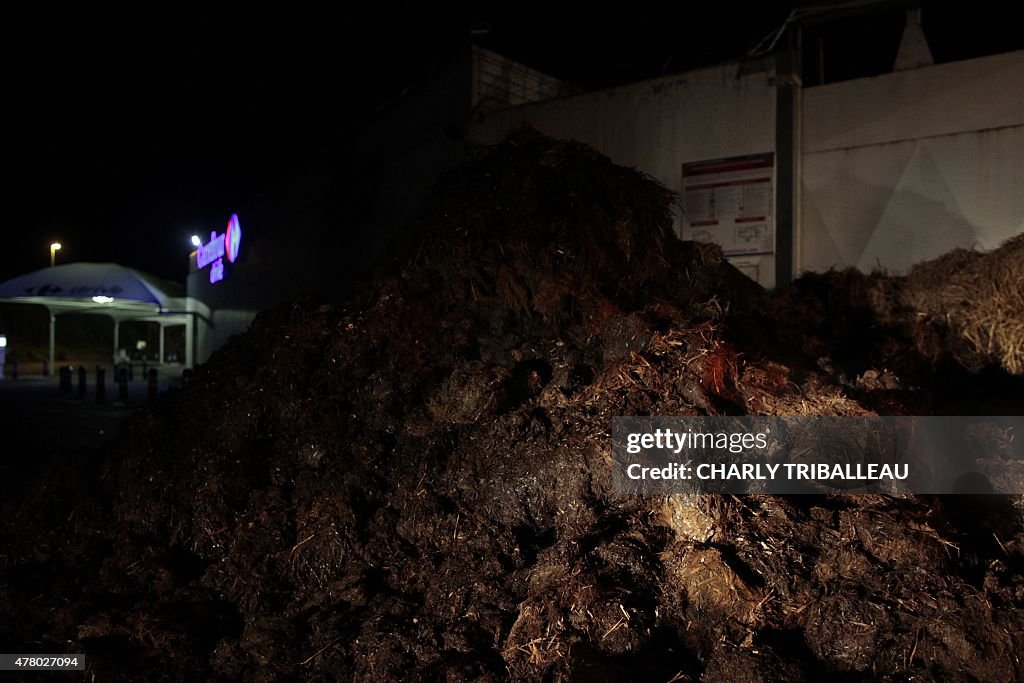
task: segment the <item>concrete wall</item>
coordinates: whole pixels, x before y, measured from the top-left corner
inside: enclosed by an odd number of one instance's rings
[[[577,91],[568,84],[489,50],[474,46],[472,50],[472,72],[471,105],[473,111],[479,113],[575,94]]]
[[[801,231],[797,261],[798,271],[853,266],[865,271],[880,267],[891,272],[904,272],[913,264],[958,247],[992,248],[1012,235],[1024,232],[1024,52],[1016,52],[805,89],[803,96]]]
[[[729,64],[607,90],[493,112],[477,118],[470,131],[474,143],[494,144],[513,128],[526,121],[548,136],[581,140],[608,155],[617,164],[637,167],[678,193],[682,184],[681,166],[688,162],[774,151],[775,119],[775,95],[772,62],[760,62],[750,65]],[[773,257],[749,257],[736,262],[762,283],[774,282]],[[681,231],[681,211],[676,210],[676,231]]]
[[[800,198],[795,260],[796,272],[852,266],[865,270],[880,267],[895,273],[957,247],[991,248],[1024,229],[1024,52],[1015,52],[808,88],[802,92]],[[581,140],[610,156],[616,163],[637,167],[678,192],[681,188],[681,164],[692,161],[775,151],[775,89],[770,62],[755,66],[726,65],[609,90],[523,106],[487,114],[476,121],[471,134],[476,142],[493,144],[515,125],[526,121],[548,135]],[[764,285],[775,283],[773,257],[748,257],[733,261]]]
[[[197,320],[195,332],[196,336],[194,364],[205,363],[215,351],[221,347],[233,336],[246,332],[257,315],[256,311],[236,310],[217,310],[212,312],[209,318]]]

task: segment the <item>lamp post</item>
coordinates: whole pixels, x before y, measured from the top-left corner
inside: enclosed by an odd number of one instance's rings
[[[62,245],[58,242],[55,242],[50,245],[50,255],[51,267],[55,267],[55,259],[56,251],[60,250]]]

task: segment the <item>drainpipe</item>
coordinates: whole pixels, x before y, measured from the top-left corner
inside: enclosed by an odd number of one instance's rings
[[[800,160],[801,98],[802,85],[801,74],[801,30],[798,24],[789,28],[789,44],[787,48],[776,54],[776,123],[775,136],[776,158],[775,221],[776,233],[775,268],[775,287],[781,287],[790,284],[799,265],[798,256],[799,232]]]

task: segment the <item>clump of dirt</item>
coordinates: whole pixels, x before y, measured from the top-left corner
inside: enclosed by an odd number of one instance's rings
[[[670,192],[636,171],[619,167],[585,146],[523,132],[448,175],[387,264],[345,305],[297,305],[268,312],[196,373],[194,383],[136,418],[118,448],[75,463],[61,463],[15,506],[5,526],[0,643],[9,650],[85,651],[97,676],[133,679],[230,680],[486,680],[651,679],[818,680],[824,677],[1008,680],[1024,676],[1016,654],[1024,644],[1024,538],[1006,501],[972,517],[950,500],[853,496],[833,497],[623,496],[611,492],[610,420],[614,415],[797,414],[873,414],[837,377],[851,371],[829,345],[827,296],[800,296],[775,304],[710,246],[676,241],[671,232]],[[915,397],[877,374],[859,390],[905,410]],[[771,310],[808,309],[786,327],[773,325]]]

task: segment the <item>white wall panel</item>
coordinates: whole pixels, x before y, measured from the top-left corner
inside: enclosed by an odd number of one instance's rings
[[[891,272],[905,272],[911,265],[958,247],[990,249],[1024,229],[1024,52],[1016,52],[811,88],[804,92],[801,225],[798,269],[818,271],[833,267],[881,268]]]
[[[803,151],[806,153],[1017,125],[1024,123],[1024,50],[997,55],[897,72],[806,89],[804,95]]]
[[[1024,52],[1015,52],[809,88],[803,92],[801,198],[797,270],[818,270],[847,266],[903,272],[914,263],[957,247],[991,248],[1024,229]],[[775,90],[770,69],[742,74],[735,63],[610,90],[492,112],[474,123],[473,140],[492,145],[520,122],[528,122],[546,134],[583,141],[610,156],[617,163],[638,168],[679,192],[682,163],[775,150]],[[746,265],[762,283],[774,283],[773,258],[759,256]]]
[[[801,268],[816,271],[851,265],[865,271],[880,267],[891,272],[904,272],[913,264],[959,247],[991,249],[1012,235],[1024,232],[1024,126],[1005,128],[803,155]]]

